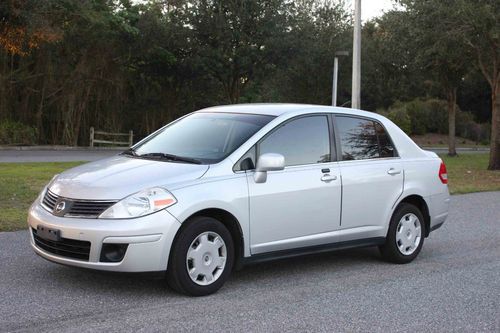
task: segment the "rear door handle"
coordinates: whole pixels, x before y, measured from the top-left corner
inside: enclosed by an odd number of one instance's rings
[[[337,179],[337,176],[333,175],[326,174],[321,177],[321,181],[326,182],[328,182],[333,181]]]
[[[391,168],[386,172],[390,175],[396,175],[401,173],[401,170],[393,169],[395,168]]]

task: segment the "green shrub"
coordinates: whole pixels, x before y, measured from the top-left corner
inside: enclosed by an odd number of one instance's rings
[[[411,130],[412,126],[411,120],[409,116],[405,111],[406,110],[395,108],[397,109],[392,109],[388,112],[383,114],[392,121],[403,130],[406,134],[411,134]]]
[[[12,121],[7,120],[7,121],[0,122],[0,144],[9,145],[31,145],[36,144],[38,135],[38,130],[34,127],[29,126],[24,124],[20,122]]]
[[[427,132],[433,133],[446,134],[448,133],[448,117],[447,102],[443,100],[437,99],[427,99],[425,103],[427,110],[427,116],[426,120]],[[458,106],[457,107],[457,112],[460,113]]]
[[[429,110],[425,102],[417,99],[404,104],[404,107],[411,120],[411,133],[417,135],[421,135],[425,134],[428,130],[428,121],[430,117]]]
[[[419,99],[406,102],[397,101],[387,110],[378,110],[376,111],[386,116],[394,122],[408,134],[415,135],[422,135],[428,133],[448,134],[448,115],[447,102],[439,99],[429,99],[425,100]],[[490,126],[487,124],[480,124],[474,121],[472,113],[461,111],[456,105],[456,135],[477,142],[486,142],[489,140]]]
[[[446,102],[432,99],[427,100],[416,99],[408,102],[396,102],[384,113],[391,119],[396,119],[403,122],[406,127],[410,123],[409,128],[404,129],[408,134],[421,135],[429,132],[440,133],[447,132],[447,119]],[[396,121],[394,122],[401,127],[400,123]]]

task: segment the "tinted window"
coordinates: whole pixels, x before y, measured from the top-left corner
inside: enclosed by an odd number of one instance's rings
[[[328,124],[328,120],[326,116],[309,116],[287,122],[283,125],[274,131],[261,142],[259,146],[259,154],[272,153],[277,153],[282,154],[285,158],[285,163],[287,166],[327,162],[330,161],[330,145]]]
[[[355,160],[391,157],[395,156],[395,151],[387,134],[381,125],[374,121],[358,118],[341,116],[337,116],[336,120],[341,142],[342,156],[342,160]]]
[[[195,113],[182,119],[163,129],[155,135],[148,138],[139,146],[134,147],[137,154],[160,153],[172,154],[184,157],[194,158],[204,163],[217,163],[226,157],[247,140],[261,128],[275,117],[262,115],[227,113],[203,113]]]
[[[382,127],[379,123],[375,122],[375,127],[379,142],[380,153],[380,157],[382,158],[391,157],[395,157],[396,153],[394,148],[388,135],[383,126]]]

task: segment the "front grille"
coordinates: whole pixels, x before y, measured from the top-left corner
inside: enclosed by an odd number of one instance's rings
[[[69,217],[73,217],[96,218],[108,208],[117,202],[115,201],[104,201],[82,200],[73,199],[61,197],[47,190],[42,201],[44,207],[55,215]],[[64,209],[58,212],[56,208],[60,202],[64,202]]]
[[[58,196],[52,193],[48,190],[47,190],[44,196],[43,200],[43,204],[52,211],[54,208],[58,198]]]
[[[36,229],[32,229],[32,231],[35,243],[36,246],[48,252],[59,256],[66,257],[79,260],[83,260],[88,261],[90,251],[91,243],[87,241],[83,241],[63,238],[60,239],[60,241],[53,241],[44,239],[38,236]]]

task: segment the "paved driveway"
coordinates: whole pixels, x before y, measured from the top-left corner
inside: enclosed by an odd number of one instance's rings
[[[266,331],[336,331],[385,332],[390,331],[409,332],[455,332],[500,331],[500,192],[489,192],[452,197],[451,216],[445,225],[425,240],[423,251],[413,263],[406,265],[395,265],[382,262],[376,249],[370,248],[316,255],[251,266],[235,273],[227,284],[217,294],[201,298],[190,298],[175,294],[165,287],[162,281],[122,275],[112,275],[81,270],[50,263],[36,256],[29,247],[26,231],[0,234],[0,331],[26,331],[81,332],[98,330],[105,331],[188,331],[192,332],[227,331],[241,332]]]

